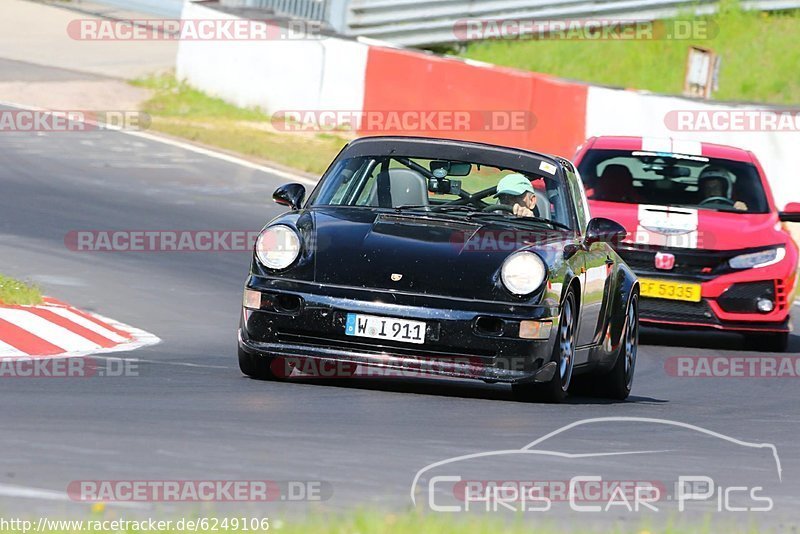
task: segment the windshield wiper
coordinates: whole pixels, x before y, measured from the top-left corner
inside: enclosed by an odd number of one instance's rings
[[[474,206],[467,204],[445,204],[432,207],[432,211],[442,212],[461,211],[475,212],[479,213]]]
[[[414,205],[408,204],[410,205],[405,205],[395,206],[391,208],[389,208],[399,212],[408,209],[408,210],[415,209],[423,209],[427,210],[431,207],[428,205]]]
[[[567,230],[573,230],[568,226],[560,222],[533,216],[528,216],[526,217],[522,216],[506,215],[490,212],[473,212],[466,215],[470,217],[478,216],[500,218],[507,220],[511,219],[514,221],[529,222],[533,222],[547,224],[552,226],[555,228],[561,228]]]

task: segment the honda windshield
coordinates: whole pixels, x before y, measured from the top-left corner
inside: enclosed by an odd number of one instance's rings
[[[580,163],[579,169],[589,200],[636,204],[664,205],[744,213],[768,213],[769,207],[759,174],[754,165],[744,162],[706,157],[618,150],[590,150]]]

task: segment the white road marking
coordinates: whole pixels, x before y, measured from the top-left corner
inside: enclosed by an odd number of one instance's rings
[[[0,318],[12,323],[36,336],[67,351],[89,351],[101,348],[99,345],[65,328],[51,322],[28,311],[22,309],[0,308]]]
[[[126,338],[76,313],[64,307],[48,306],[47,309],[67,319],[112,341],[119,343],[123,343],[129,340]]]
[[[117,127],[106,125],[105,129],[144,139],[172,146],[237,165],[272,174],[291,181],[303,183],[310,186],[315,186],[318,181],[280,169],[254,163],[239,157],[214,150],[201,147],[188,143],[145,132],[130,131]],[[4,106],[32,111],[47,111],[47,108],[28,106],[0,100],[0,106]],[[90,121],[85,121],[89,124],[97,124]]]
[[[241,166],[276,175],[282,178],[312,186],[316,185],[317,181],[289,172],[283,170],[254,163],[238,157],[209,149],[204,148],[184,142],[170,139],[149,133],[132,131],[116,130],[125,134],[134,136],[177,147],[186,150]]]
[[[149,360],[132,357],[123,359],[133,361],[137,363],[146,363],[176,366],[198,368],[221,369],[227,369],[231,370],[236,368],[232,366],[225,366],[201,364],[186,362],[180,362],[160,360]],[[97,359],[119,359],[112,356],[102,356]]]
[[[14,498],[24,498],[42,500],[69,502],[73,503],[84,506],[88,503],[81,501],[76,501],[70,498],[66,492],[5,484],[0,484],[0,496]],[[106,502],[107,505],[132,508],[146,509],[150,507],[140,503],[122,502]]]

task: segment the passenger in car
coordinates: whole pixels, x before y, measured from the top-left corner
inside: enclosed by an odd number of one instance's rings
[[[635,203],[642,203],[643,199],[634,189],[633,177],[630,171],[626,166],[619,164],[610,164],[606,166],[596,184],[593,197],[594,199],[614,202]]]

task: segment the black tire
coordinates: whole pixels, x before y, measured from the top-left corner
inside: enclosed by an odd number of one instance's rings
[[[239,368],[243,374],[251,378],[259,380],[280,380],[281,378],[274,373],[272,368],[274,365],[275,359],[264,357],[253,356],[243,351],[241,347],[238,347],[238,354]]]
[[[638,295],[634,294],[629,301],[625,316],[625,323],[623,329],[621,341],[615,364],[611,371],[597,378],[597,396],[618,400],[625,400],[630,394],[633,381],[636,361],[638,353],[639,326],[638,319]]]
[[[779,333],[761,333],[745,334],[745,347],[751,350],[770,352],[784,352],[788,349],[789,332],[781,332]]]
[[[570,290],[564,300],[559,320],[556,342],[551,360],[557,362],[557,369],[551,380],[545,383],[534,383],[512,384],[512,391],[515,397],[519,400],[530,402],[561,403],[567,396],[572,379],[575,354],[575,331],[577,323],[577,308],[574,293]]]

